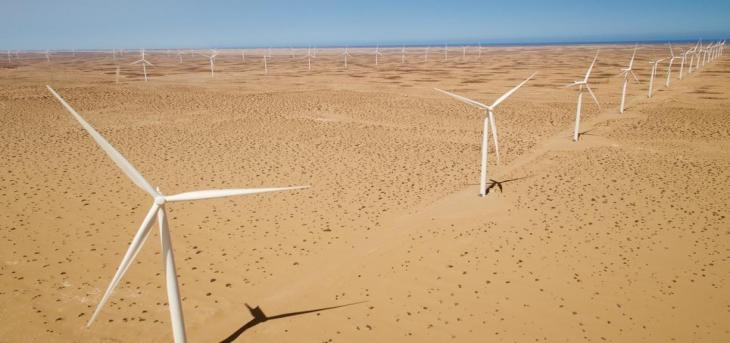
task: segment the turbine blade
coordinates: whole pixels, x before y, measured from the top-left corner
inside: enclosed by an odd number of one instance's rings
[[[587,82],[590,75],[595,64],[597,60],[598,54],[598,50],[597,52],[592,63],[589,68],[585,75],[584,82]]]
[[[48,90],[58,99],[68,112],[70,112],[81,125],[107,154],[118,167],[140,188],[152,196],[155,197],[159,195],[155,190],[133,166],[130,162],[125,159],[122,154],[117,151],[110,143],[89,124],[57,93],[51,87],[47,85]]]
[[[125,255],[105,293],[87,324],[87,327],[91,326],[103,307],[108,301],[111,294],[114,290],[143,245],[150,231],[151,225],[159,209],[158,204],[153,204],[142,223],[139,229],[135,235]]]
[[[638,78],[634,72],[632,71],[630,71],[631,74],[636,81],[637,82],[641,83],[640,82]]]
[[[273,192],[293,190],[308,188],[310,186],[297,186],[295,187],[271,188],[236,189],[205,190],[181,193],[169,196],[165,196],[166,201],[174,202],[209,199],[216,198],[220,198],[241,195],[246,195],[269,192]]]
[[[595,95],[592,90],[588,84],[585,85],[587,89],[592,97],[596,104],[599,108],[600,109],[601,107]]]
[[[492,108],[496,108],[499,104],[505,100],[514,93],[537,74],[537,72],[535,72],[526,79],[496,100],[491,106]]]
[[[436,90],[452,97],[463,102],[482,109],[486,109],[490,108],[488,106],[481,103],[452,93],[437,88],[433,88]]]

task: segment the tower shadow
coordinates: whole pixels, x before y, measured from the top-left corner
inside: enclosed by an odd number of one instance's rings
[[[357,302],[335,306],[301,311],[285,313],[272,316],[267,316],[259,306],[253,308],[246,304],[245,305],[249,311],[253,318],[229,336],[221,341],[221,343],[230,343],[234,341],[242,334],[249,329],[259,324],[266,322],[266,321],[301,315],[329,310],[360,304],[366,302],[366,301]]]

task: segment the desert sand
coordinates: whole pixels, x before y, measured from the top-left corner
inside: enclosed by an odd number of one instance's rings
[[[680,81],[679,62],[675,62],[671,87],[664,87],[667,63],[660,65],[653,99],[646,98],[651,59],[668,55],[666,46],[646,46],[638,53],[636,66],[641,83],[629,84],[627,112],[619,116],[620,70],[630,61],[632,45],[579,46],[485,47],[480,58],[472,49],[464,59],[457,47],[445,62],[440,49],[432,49],[427,63],[421,49],[408,49],[407,64],[400,64],[400,49],[385,49],[376,69],[371,49],[354,49],[344,70],[339,49],[319,49],[308,72],[305,51],[274,50],[265,75],[260,50],[248,50],[243,64],[238,52],[221,50],[212,79],[206,57],[185,54],[181,65],[176,54],[148,50],[150,82],[143,82],[137,52],[128,51],[116,61],[103,53],[53,54],[49,64],[42,54],[24,54],[0,64],[0,342],[162,342],[172,340],[156,229],[93,326],[85,326],[152,201],[128,180],[45,88],[49,83],[164,193],[216,188],[311,185],[311,189],[169,205],[169,216],[189,341],[196,342],[235,341],[268,342],[729,342],[730,338],[730,65],[724,56]],[[490,151],[490,178],[497,181],[484,199],[477,196],[482,112],[432,90],[436,86],[488,104],[536,70],[538,75],[499,107],[497,114],[502,160],[499,166]],[[580,142],[571,142],[577,91],[560,87],[582,77],[599,47],[601,51],[592,78],[601,109],[585,98]],[[263,320],[245,306],[259,307],[271,319]],[[115,82],[116,65],[120,66],[119,83]]]

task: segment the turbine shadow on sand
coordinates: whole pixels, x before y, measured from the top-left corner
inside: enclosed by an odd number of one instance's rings
[[[495,188],[499,189],[500,193],[504,192],[503,191],[503,184],[506,183],[517,181],[531,177],[531,175],[510,179],[499,181],[493,179],[489,179],[489,182],[490,181],[485,189],[485,195],[490,193],[491,190]],[[477,186],[480,184],[466,184],[469,186]]]
[[[229,336],[221,341],[221,343],[229,343],[233,342],[242,334],[249,329],[259,324],[266,322],[266,321],[301,315],[329,310],[365,303],[367,301],[361,301],[352,303],[329,307],[307,310],[292,312],[271,316],[267,316],[259,306],[253,308],[246,304],[245,305],[249,311],[253,318]]]

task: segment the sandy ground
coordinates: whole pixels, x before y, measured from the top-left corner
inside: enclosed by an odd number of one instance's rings
[[[134,186],[44,88],[50,84],[140,170],[148,180],[167,194],[209,188],[311,185],[309,190],[169,205],[168,209],[189,339],[194,342],[221,341],[228,337],[260,342],[639,342],[730,342],[730,112],[730,64],[725,56],[680,82],[678,60],[674,65],[672,85],[665,88],[666,63],[659,68],[655,97],[646,98],[650,59],[669,55],[665,45],[640,49],[636,65],[641,82],[629,84],[628,111],[617,114],[622,79],[616,76],[630,59],[632,46],[602,46],[592,80],[602,106],[600,110],[586,97],[582,141],[570,142],[577,92],[560,86],[583,77],[597,46],[556,47],[484,48],[481,57],[472,49],[464,59],[455,47],[444,62],[442,50],[433,48],[426,63],[423,49],[409,49],[406,64],[401,64],[400,49],[384,49],[377,69],[370,50],[352,49],[346,70],[339,50],[319,50],[308,72],[305,51],[274,50],[265,75],[261,51],[247,51],[245,64],[237,51],[220,51],[213,79],[205,56],[185,56],[148,51],[150,82],[143,82],[137,53],[128,52],[114,61],[109,54],[53,54],[48,64],[42,54],[22,54],[0,64],[0,342],[115,342],[171,340],[158,236],[155,231],[92,328],[84,327],[153,199]],[[535,71],[540,74],[496,110],[503,163],[499,166],[490,152],[490,178],[498,181],[485,199],[477,196],[482,113],[433,90],[436,86],[488,103]],[[244,304],[259,306],[269,316],[294,314],[258,323]],[[350,304],[343,307],[302,314],[296,312]],[[117,63],[120,67],[119,83],[114,82]]]

